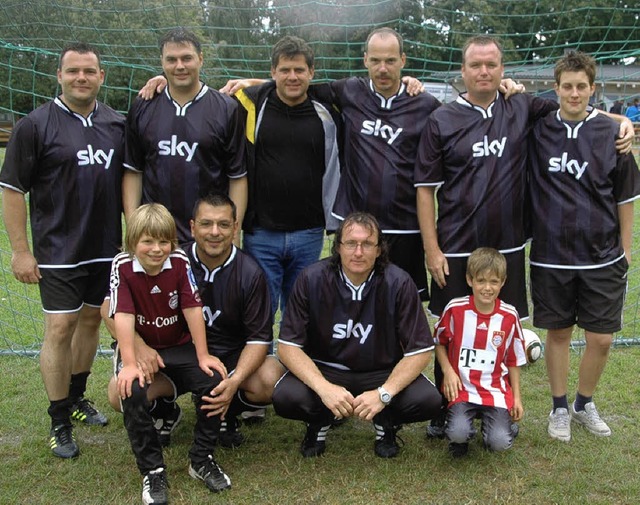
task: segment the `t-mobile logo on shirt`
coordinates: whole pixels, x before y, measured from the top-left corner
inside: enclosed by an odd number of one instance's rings
[[[383,124],[381,120],[377,119],[378,120],[365,120],[362,124],[362,128],[360,132],[366,135],[377,137],[379,137],[386,140],[390,146],[404,129],[400,127],[394,130],[392,126]]]
[[[473,153],[473,157],[487,157],[492,155],[496,155],[499,159],[502,155],[506,144],[507,137],[503,137],[502,139],[498,140],[489,141],[487,136],[485,135],[482,141],[473,144],[472,149]]]
[[[338,323],[334,325],[332,337],[336,339],[347,339],[352,337],[360,340],[360,344],[364,344],[368,337],[373,327],[374,326],[370,324],[365,327],[362,323],[356,323],[351,319],[349,319],[346,324]]]
[[[198,141],[191,144],[185,141],[178,142],[177,135],[172,135],[170,140],[162,140],[158,142],[159,155],[168,156],[176,156],[185,157],[187,162],[192,160],[198,145]]]
[[[107,153],[101,149],[94,149],[92,145],[87,145],[87,149],[78,151],[77,156],[79,166],[96,165],[104,165],[105,170],[110,167],[111,160],[114,153],[114,149],[110,149]]]

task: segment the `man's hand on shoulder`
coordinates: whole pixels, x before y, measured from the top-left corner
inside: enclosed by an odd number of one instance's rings
[[[402,82],[406,85],[407,94],[411,96],[416,96],[420,94],[425,92],[423,83],[418,79],[414,77],[410,76],[402,76]]]
[[[499,91],[505,95],[505,98],[508,98],[513,95],[523,93],[527,90],[524,85],[513,80],[509,78],[501,80]]]
[[[138,92],[138,96],[145,100],[151,100],[155,95],[163,92],[167,85],[167,80],[163,75],[159,75],[149,79],[142,89]]]
[[[635,132],[633,123],[626,117],[621,120],[619,132],[620,138],[616,142],[616,148],[620,154],[627,154],[632,151],[634,136],[635,138]]]
[[[219,89],[219,92],[229,95],[234,95],[238,90],[244,89],[248,87],[262,84],[268,80],[250,78],[245,79],[230,79],[223,87]]]

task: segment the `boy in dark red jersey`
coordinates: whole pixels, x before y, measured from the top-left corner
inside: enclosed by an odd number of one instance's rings
[[[450,442],[449,449],[452,456],[461,457],[467,453],[469,440],[475,435],[473,420],[479,416],[482,420],[482,434],[485,447],[493,451],[501,451],[512,447],[514,436],[511,423],[522,419],[523,409],[520,391],[520,367],[526,363],[523,336],[518,314],[514,307],[501,301],[498,296],[506,278],[507,263],[503,255],[493,248],[478,248],[471,254],[468,261],[466,277],[473,294],[451,300],[435,327],[436,355],[443,372],[442,392],[449,402],[445,433]]]
[[[167,482],[161,444],[152,419],[148,395],[149,384],[137,363],[134,341],[134,334],[140,335],[146,344],[157,350],[164,362],[163,374],[172,382],[178,395],[188,390],[194,394],[197,419],[194,431],[194,440],[190,453],[190,475],[205,482],[208,488],[215,492],[231,487],[230,480],[213,459],[213,451],[220,424],[219,416],[208,417],[202,409],[202,397],[210,393],[226,376],[226,370],[220,361],[208,353],[201,301],[190,268],[189,261],[184,252],[176,248],[177,238],[175,222],[166,208],[159,204],[148,204],[138,208],[130,216],[125,243],[126,251],[114,258],[111,275],[110,314],[115,323],[117,388],[122,401],[124,420],[138,468],[144,477],[142,498],[145,504],[167,503]]]

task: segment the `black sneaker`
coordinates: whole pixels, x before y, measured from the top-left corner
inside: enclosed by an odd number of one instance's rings
[[[209,490],[213,492],[219,492],[231,488],[231,483],[230,479],[210,455],[208,461],[201,466],[198,470],[194,469],[193,464],[190,464],[189,471],[189,475],[192,477],[203,481]]]
[[[61,424],[51,428],[49,444],[54,455],[61,458],[73,458],[79,456],[79,449],[74,437],[71,425]]]
[[[307,427],[306,433],[301,445],[301,453],[305,458],[321,456],[325,452],[326,446],[326,435],[331,426],[330,424],[325,426],[314,424],[308,424]]]
[[[240,423],[236,417],[228,418],[221,422],[220,430],[218,438],[218,443],[221,447],[228,448],[237,448],[244,442],[245,438],[243,434],[237,430]]]
[[[175,402],[172,404],[173,408],[165,418],[154,418],[154,426],[158,435],[158,438],[162,447],[169,447],[171,435],[181,421],[183,413],[181,407]]]
[[[142,500],[145,505],[166,505],[168,502],[168,493],[167,495],[168,484],[165,471],[162,467],[149,472],[144,476],[143,481]]]
[[[454,458],[459,458],[464,457],[468,452],[469,443],[455,443],[451,442],[449,445],[449,451],[450,455]]]
[[[517,423],[513,422],[512,421],[511,428],[511,433],[513,437],[514,441],[516,439],[519,434],[519,426]]]
[[[108,420],[106,416],[97,410],[94,406],[93,402],[81,396],[72,406],[72,412],[71,416],[74,420],[82,422],[88,425],[104,426],[108,424]]]
[[[438,415],[436,418],[432,419],[426,429],[426,437],[429,439],[445,439],[445,415]]]
[[[377,456],[383,458],[392,458],[398,455],[400,448],[398,441],[404,445],[404,441],[396,434],[402,427],[401,425],[385,427],[377,424],[373,424],[376,430],[376,439],[374,445],[374,451]]]

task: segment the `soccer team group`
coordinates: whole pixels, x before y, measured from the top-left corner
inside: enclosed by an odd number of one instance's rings
[[[483,447],[497,452],[512,447],[523,412],[519,368],[527,362],[520,319],[528,316],[524,249],[528,239],[534,326],[546,329],[545,354],[553,405],[547,424],[550,437],[569,442],[572,422],[599,436],[611,435],[592,398],[608,356],[613,333],[619,331],[630,256],[634,200],[640,196],[640,175],[631,151],[633,127],[629,120],[590,107],[595,78],[595,60],[579,51],[566,54],[555,67],[557,101],[531,96],[504,75],[500,40],[487,36],[471,37],[462,49],[461,75],[467,91],[443,106],[413,78],[400,75],[406,60],[401,36],[389,27],[372,30],[363,47],[368,76],[312,85],[315,56],[305,40],[287,35],[272,47],[271,80],[233,80],[217,92],[200,80],[203,57],[200,40],[186,29],[172,30],[159,41],[163,75],[148,82],[125,118],[96,99],[105,76],[96,50],[83,42],[70,45],[61,52],[57,76],[61,94],[17,122],[0,173],[4,222],[12,246],[12,272],[21,283],[38,283],[46,322],[40,364],[51,416],[50,448],[57,457],[79,456],[71,420],[104,426],[108,419],[84,396],[103,320],[114,339],[114,374],[108,388],[111,405],[120,411],[143,482],[143,503],[168,503],[164,448],[183,414],[176,397],[190,391],[197,415],[188,473],[215,492],[230,488],[232,482],[214,458],[214,448],[242,445],[241,419],[259,419],[270,403],[278,415],[307,423],[300,451],[305,458],[323,454],[329,429],[352,415],[373,423],[376,455],[387,459],[398,454],[397,432],[404,424],[430,420],[427,436],[448,438],[452,457],[465,456],[476,433],[474,419],[480,419]],[[574,324],[585,330],[586,341],[574,403],[568,404],[569,344]],[[282,314],[277,351],[273,355],[273,321],[278,308]],[[332,232],[331,256],[319,261],[326,232]],[[435,351],[435,385],[423,375]],[[422,304],[429,300],[428,311],[439,318],[432,333]],[[34,251],[27,236],[27,193]],[[121,214],[126,219],[126,236],[122,239]]]

